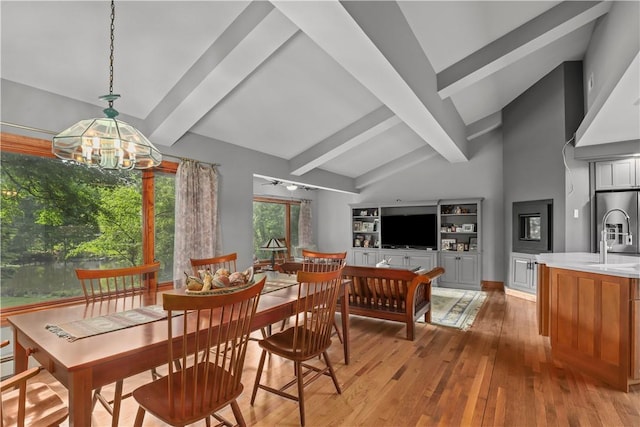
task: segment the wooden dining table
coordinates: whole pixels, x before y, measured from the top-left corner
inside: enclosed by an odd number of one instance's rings
[[[33,357],[59,381],[67,388],[69,403],[69,426],[91,426],[92,390],[165,364],[168,358],[167,323],[165,319],[70,341],[59,337],[44,327],[49,324],[58,325],[73,321],[107,315],[150,305],[162,304],[162,294],[166,292],[184,292],[183,288],[76,305],[58,307],[8,317],[8,321],[13,328],[14,358],[15,373],[27,370],[29,355]],[[259,330],[294,315],[298,292],[298,284],[261,294],[258,308],[252,322],[252,330]],[[349,364],[349,304],[341,304],[344,358],[345,364]],[[290,280],[296,276],[268,271],[266,287],[285,279]],[[348,281],[343,281],[341,297],[348,301]]]

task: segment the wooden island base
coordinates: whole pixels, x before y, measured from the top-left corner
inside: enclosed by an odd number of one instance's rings
[[[539,270],[544,276],[540,278],[539,301],[539,323],[541,327],[541,334],[545,335],[545,328],[547,321],[553,357],[606,382],[617,389],[628,392],[631,384],[640,383],[640,280],[636,278],[621,277],[545,266]]]

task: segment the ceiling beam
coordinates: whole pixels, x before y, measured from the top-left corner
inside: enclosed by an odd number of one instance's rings
[[[467,161],[466,150],[466,138],[462,141],[452,138],[394,67],[367,35],[354,19],[338,1],[303,2],[273,1],[274,5],[309,37],[351,74],[429,145],[450,162]]]
[[[403,156],[385,164],[360,176],[355,179],[355,188],[360,189],[381,181],[393,175],[410,168],[420,163],[437,156],[437,153],[428,147],[422,147]]]
[[[297,32],[298,28],[294,25],[268,2],[252,2],[243,12],[211,46],[153,111],[147,120],[150,127],[149,139],[157,144],[171,146],[253,72],[279,48]]]
[[[503,69],[519,60],[585,25],[590,22],[607,13],[611,7],[611,2],[606,1],[598,2],[565,1],[480,49],[437,74],[438,93],[444,99]]]
[[[402,121],[396,116],[386,106],[382,106],[339,131],[300,154],[290,160],[291,170],[290,174],[299,176],[304,174],[310,170],[329,162],[333,159],[393,127]]]
[[[484,118],[470,124],[466,128],[467,132],[467,136],[468,140],[472,140],[493,130],[496,129],[502,125],[502,111],[499,111]]]

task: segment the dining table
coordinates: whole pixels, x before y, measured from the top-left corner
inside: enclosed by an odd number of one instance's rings
[[[72,340],[65,339],[47,329],[47,325],[61,325],[80,320],[98,318],[138,308],[162,305],[162,293],[185,293],[184,288],[172,289],[79,304],[56,307],[8,317],[8,321],[13,329],[14,363],[16,373],[27,370],[30,355],[68,389],[69,426],[91,426],[92,390],[166,364],[168,360],[167,323],[166,317],[159,320]],[[295,314],[299,283],[295,283],[295,276],[277,272],[266,272],[267,278],[257,309],[252,321],[252,331],[258,331]],[[344,363],[348,365],[350,356],[349,343],[349,304],[340,304],[343,338]],[[349,281],[343,280],[340,297],[347,302]]]

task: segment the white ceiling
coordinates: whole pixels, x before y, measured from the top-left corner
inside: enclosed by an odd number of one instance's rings
[[[405,158],[417,159],[441,156],[452,162],[468,161],[466,127],[488,117],[489,128],[499,125],[501,109],[563,61],[583,59],[596,19],[609,11],[609,2],[480,1],[320,2],[276,1],[116,1],[114,92],[123,95],[114,105],[121,113],[143,120],[148,138],[160,148],[176,144],[187,131],[289,160],[292,174],[304,181],[304,174],[315,167],[355,179],[358,188],[399,170]],[[1,78],[104,107],[98,97],[108,92],[108,35],[110,7],[108,1],[0,1],[2,41]],[[612,100],[601,109],[602,115],[615,113],[617,104]],[[617,91],[628,93],[631,78]]]

